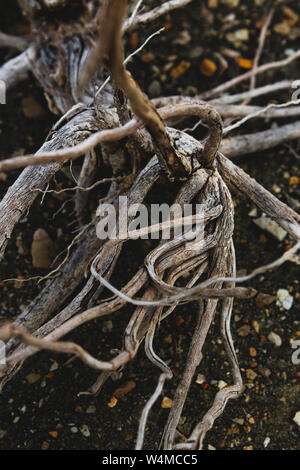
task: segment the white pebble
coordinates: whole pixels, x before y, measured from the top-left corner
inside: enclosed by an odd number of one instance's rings
[[[300,428],[300,411],[299,411],[297,412],[296,413],[294,417],[293,420]]]
[[[88,414],[92,414],[96,413],[96,407],[92,405],[91,405],[87,408],[86,413]]]
[[[286,310],[290,310],[293,304],[293,298],[286,289],[279,289],[277,292],[278,301],[277,299],[276,304],[276,305],[280,307],[282,307]]]
[[[251,217],[257,217],[257,208],[254,208],[247,214]]]
[[[263,444],[266,449],[269,444],[271,440],[270,437],[266,437]]]
[[[284,229],[283,229],[274,221],[268,217],[264,215],[262,215],[262,216],[258,218],[253,220],[255,224],[263,230],[265,230],[271,234],[280,241],[281,241],[286,237],[287,233]]]
[[[276,347],[280,347],[282,343],[281,337],[279,335],[272,331],[273,332],[270,332],[268,336],[268,340],[273,343]]]
[[[82,427],[80,429],[81,432],[84,437],[89,437],[90,435],[90,431],[88,426],[86,425],[82,425]]]
[[[204,383],[206,379],[204,374],[198,374],[197,376],[196,383],[198,384],[202,384]]]
[[[55,361],[54,360],[49,370],[51,372],[52,372],[58,369],[59,366],[57,362]]]

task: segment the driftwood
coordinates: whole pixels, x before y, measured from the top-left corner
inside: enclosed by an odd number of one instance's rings
[[[298,121],[276,128],[248,135],[239,135],[222,140],[222,117],[245,117],[274,119],[299,116],[299,107],[287,103],[283,109],[262,108],[241,104],[245,100],[289,87],[292,82],[286,81],[235,95],[216,98],[208,103],[202,100],[214,97],[238,83],[270,69],[285,65],[299,57],[299,53],[275,63],[258,66],[252,71],[195,98],[171,97],[150,101],[126,69],[122,35],[133,28],[144,26],[169,11],[185,6],[191,0],[171,0],[154,9],[141,14],[135,9],[130,17],[126,19],[128,2],[124,0],[105,0],[98,13],[96,4],[82,0],[46,1],[20,0],[19,4],[29,19],[32,27],[31,44],[26,41],[15,41],[15,48],[25,51],[0,68],[0,78],[11,88],[32,73],[44,89],[51,110],[62,115],[37,154],[5,159],[0,162],[0,171],[25,168],[0,203],[0,260],[5,256],[5,249],[17,223],[55,174],[67,162],[85,156],[75,194],[76,216],[80,231],[67,250],[67,256],[48,276],[50,280],[28,307],[15,320],[0,327],[0,339],[6,341],[6,365],[0,367],[1,387],[13,377],[26,359],[42,349],[75,355],[101,374],[88,393],[97,393],[112,372],[134,358],[143,341],[148,359],[161,370],[157,388],[141,415],[136,448],[142,448],[148,414],[167,380],[173,379],[171,369],[155,352],[153,342],[159,323],[172,313],[178,304],[193,300],[198,302],[199,312],[184,371],[177,389],[162,440],[164,449],[201,449],[207,432],[222,413],[228,400],[239,395],[242,390],[242,381],[230,329],[230,321],[234,298],[252,298],[256,293],[254,289],[238,285],[261,273],[279,266],[298,250],[300,236],[299,215],[264,188],[229,159],[270,148],[282,142],[300,137]],[[190,220],[194,224],[201,219],[205,236],[200,239],[187,239],[185,234],[176,237],[175,229],[184,222],[173,216],[170,223],[172,229],[170,239],[161,239],[145,258],[143,265],[120,291],[109,282],[117,261],[122,255],[122,247],[131,236],[129,229],[121,238],[103,240],[98,237],[96,228],[103,215],[87,213],[88,189],[95,184],[110,182],[110,186],[103,200],[117,208],[120,195],[127,196],[129,205],[142,203],[150,194],[155,181],[171,183],[174,202],[181,208],[190,203],[202,204],[203,213],[193,213]],[[276,261],[241,278],[236,277],[235,252],[232,238],[234,230],[234,213],[230,190],[241,193],[282,226],[297,243]],[[211,407],[185,442],[175,443],[176,430],[205,339],[221,302],[221,333],[232,370],[233,384],[218,392]],[[127,302],[136,306],[124,334],[123,349],[109,361],[103,361],[90,355],[82,346],[61,340],[66,334],[85,323],[121,309]],[[191,116],[197,117],[208,130],[208,136],[202,143],[173,125]],[[134,217],[127,214],[126,221],[119,215],[114,225],[119,235]],[[161,232],[167,227],[163,222],[142,228],[140,234]],[[98,158],[110,173],[110,178],[99,179]],[[114,165],[115,160],[126,162],[120,172]],[[3,44],[12,45],[14,39],[2,37]],[[176,286],[177,279],[184,281],[185,287]],[[102,297],[107,290],[114,294],[108,298]],[[111,84],[105,82],[108,73],[111,77]]]

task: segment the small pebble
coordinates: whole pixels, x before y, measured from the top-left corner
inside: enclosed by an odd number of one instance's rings
[[[270,437],[266,437],[263,444],[265,448],[267,448],[271,440]]]
[[[109,403],[107,405],[108,407],[113,408],[116,406],[118,401],[116,397],[112,396]]]
[[[248,324],[244,324],[246,325],[243,325],[239,328],[237,330],[238,335],[242,337],[247,337],[249,334],[251,330],[250,326]]]
[[[203,76],[209,77],[213,76],[216,72],[217,71],[217,67],[215,63],[212,60],[208,59],[204,59],[201,64],[200,69],[201,72]]]
[[[206,378],[204,374],[198,374],[197,376],[196,383],[199,384],[203,384],[206,380]]]
[[[33,267],[45,269],[49,267],[55,255],[55,246],[48,234],[44,229],[40,228],[34,232],[33,241],[31,247],[32,263]]]
[[[86,425],[82,425],[80,429],[81,432],[83,436],[87,438],[90,437],[90,431],[88,426]]]
[[[52,372],[58,369],[59,366],[57,362],[55,361],[54,360],[49,370],[51,372]]]
[[[279,335],[272,331],[273,332],[270,332],[268,336],[268,340],[272,343],[277,347],[280,347],[282,343],[281,337]]]
[[[221,3],[225,5],[229,8],[236,8],[239,4],[240,0],[221,0]]]
[[[111,332],[113,328],[113,324],[112,320],[107,320],[103,322],[102,331],[104,333],[109,333]]]
[[[256,379],[257,375],[257,373],[251,369],[247,369],[246,372],[246,376],[248,380],[253,381]]]
[[[278,299],[276,303],[277,306],[282,307],[286,310],[290,310],[293,304],[293,298],[286,289],[280,289],[277,291],[277,295]]]
[[[164,409],[170,409],[172,406],[173,400],[167,397],[164,397],[161,403],[161,407]]]
[[[146,63],[148,63],[154,60],[155,58],[154,54],[151,52],[150,52],[143,54],[141,57],[142,61]]]
[[[226,40],[231,43],[238,47],[241,42],[244,42],[249,40],[249,31],[246,29],[240,29],[233,32],[227,33],[226,36]]]
[[[204,51],[204,49],[200,46],[198,46],[192,49],[191,50],[189,54],[189,58],[193,59],[201,57]]]
[[[287,232],[280,226],[274,221],[268,217],[264,215],[260,216],[262,217],[253,220],[254,223],[263,230],[265,230],[271,234],[280,241],[284,240],[287,234]]]
[[[178,77],[182,75],[189,69],[191,64],[188,61],[182,60],[179,65],[172,69],[170,74],[173,79],[177,79]]]
[[[174,40],[172,42],[173,45],[185,46],[191,42],[191,37],[190,33],[186,30],[182,30],[184,31],[181,31],[178,37]]]
[[[243,419],[245,418],[236,418],[232,419],[233,422],[240,425],[244,425],[245,420]]]
[[[41,446],[41,450],[48,450],[50,446],[50,444],[46,441],[44,441]]]
[[[279,194],[281,192],[281,188],[276,184],[275,183],[272,187],[272,190],[277,194]]]
[[[257,217],[257,208],[254,208],[247,214],[251,217]]]
[[[299,411],[297,413],[296,411],[294,418],[293,416],[293,420],[300,428],[300,411]]]
[[[132,391],[136,386],[135,382],[131,380],[129,382],[128,380],[125,384],[118,388],[113,392],[113,396],[116,398],[120,398],[126,395]]]
[[[286,36],[290,33],[291,29],[290,25],[285,21],[283,21],[283,22],[275,24],[273,28],[273,29],[276,33],[281,35]]]
[[[260,329],[259,323],[255,320],[252,321],[252,326],[257,334],[259,333],[259,329]]]
[[[277,296],[274,296],[262,293],[259,293],[256,298],[255,301],[256,305],[260,308],[262,308],[269,305],[277,299]]]
[[[218,6],[218,0],[208,0],[208,7],[211,9],[216,9]]]
[[[282,5],[281,9],[285,17],[290,19],[291,21],[292,19],[295,24],[298,21],[299,17],[300,16],[289,7],[284,5]]]
[[[299,178],[295,176],[292,176],[291,178],[290,176],[289,185],[295,185],[299,183]]]
[[[96,407],[92,405],[91,405],[87,408],[86,413],[88,414],[92,414],[96,413]]]
[[[162,91],[160,82],[157,80],[153,80],[149,86],[148,89],[148,93],[150,97],[156,97],[160,96]]]
[[[24,114],[25,117],[29,119],[37,119],[43,117],[45,114],[45,110],[33,96],[29,96],[22,99],[22,110]]]
[[[238,61],[238,65],[242,68],[247,69],[251,69],[253,66],[253,64],[252,60],[243,58],[242,56]]]
[[[39,380],[41,376],[38,374],[37,374],[32,373],[28,375],[27,374],[26,379],[29,384],[33,384]]]
[[[260,371],[261,375],[265,377],[265,378],[269,378],[271,374],[271,370],[267,368],[261,368]]]

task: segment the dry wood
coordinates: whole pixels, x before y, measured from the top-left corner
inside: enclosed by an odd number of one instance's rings
[[[145,13],[137,11],[143,2],[138,1],[131,17],[124,22],[128,0],[105,0],[99,13],[95,16],[96,3],[89,11],[84,1],[20,0],[21,7],[31,20],[34,45],[0,68],[0,75],[10,88],[32,71],[47,95],[51,109],[64,115],[53,128],[46,141],[37,154],[3,160],[0,164],[0,171],[26,167],[0,203],[0,257],[4,256],[5,247],[20,217],[30,208],[37,196],[66,161],[85,156],[76,190],[75,206],[81,230],[66,250],[66,257],[48,276],[55,276],[15,321],[0,326],[0,338],[7,341],[7,364],[0,369],[1,387],[17,372],[25,360],[42,349],[74,355],[93,368],[102,372],[88,393],[98,393],[111,372],[125,365],[135,357],[144,340],[146,356],[161,372],[157,387],[142,413],[136,447],[142,448],[149,413],[166,380],[173,378],[168,363],[161,358],[154,342],[159,323],[173,313],[177,305],[193,300],[199,302],[199,313],[185,366],[164,432],[164,449],[202,449],[204,437],[217,417],[221,415],[228,400],[241,393],[242,381],[230,329],[233,298],[249,298],[256,294],[252,287],[237,287],[236,284],[251,280],[255,276],[280,266],[300,249],[300,216],[273,195],[228,159],[273,147],[285,141],[300,137],[298,121],[274,129],[222,140],[222,116],[238,117],[291,118],[299,114],[299,107],[284,109],[277,108],[236,105],[246,99],[289,88],[292,82],[285,81],[205,103],[200,98],[214,96],[251,77],[253,83],[257,74],[289,63],[299,57],[299,51],[286,59],[258,67],[196,98],[171,97],[150,101],[125,68],[122,32],[147,24],[168,12],[188,4],[191,0],[171,0]],[[117,206],[119,194],[127,195],[129,205],[141,203],[152,194],[154,183],[166,174],[172,183],[171,190],[174,202],[181,205],[192,202],[202,204],[205,215],[195,213],[190,217],[193,223],[202,218],[206,236],[200,241],[171,233],[170,240],[163,240],[146,255],[143,265],[122,289],[117,289],[110,280],[118,259],[122,260],[122,247],[132,234],[129,230],[123,239],[103,241],[97,238],[95,227],[98,217],[88,213],[89,226],[85,226],[89,189],[101,183],[102,165],[98,170],[96,153],[102,155],[101,164],[109,168],[111,185],[103,199]],[[264,212],[274,219],[298,242],[277,260],[242,277],[236,277],[234,248],[232,240],[234,229],[233,202],[228,188],[243,194]],[[196,426],[186,442],[175,443],[176,429],[207,333],[221,301],[220,331],[233,373],[233,384],[217,393],[211,407]],[[123,349],[112,360],[103,361],[90,355],[82,346],[60,339],[85,323],[120,310],[127,302],[136,306],[124,333]],[[165,125],[195,115],[208,129],[208,136],[202,143],[184,132]],[[144,226],[139,234],[156,232],[170,225],[173,229],[184,222],[174,216],[170,222]],[[264,37],[271,14],[262,29],[256,63],[261,53]],[[113,84],[106,86],[103,64],[109,69]],[[59,15],[63,11],[73,19],[68,24],[60,20]],[[2,40],[20,47],[22,42],[1,36]],[[121,232],[124,221],[120,217],[115,223]],[[108,291],[114,293],[112,297],[98,299]],[[113,159],[124,162],[118,170]],[[185,287],[175,286],[179,278]],[[165,106],[158,110],[153,106]]]
[[[31,62],[35,55],[35,47],[31,46],[19,55],[11,59],[0,67],[0,80],[4,82],[6,86],[6,90],[8,90],[18,84],[18,83],[27,79],[30,71],[31,71]]]
[[[49,165],[36,168],[34,167],[29,167],[25,169],[13,185],[9,189],[0,203],[0,259],[3,257],[6,246],[15,225],[22,216],[31,205],[39,194],[39,190],[43,188],[51,178],[61,167],[64,160],[60,163],[55,162]],[[49,135],[47,140],[36,155],[52,152],[66,145],[78,145],[78,143],[84,141],[88,135],[96,131],[101,126],[110,126],[110,121],[105,125],[104,115],[96,114],[94,110],[90,109],[86,109],[80,114],[76,114],[71,118],[67,125],[59,126],[53,131]],[[105,119],[109,118],[109,113]],[[39,158],[35,156],[32,158]]]
[[[165,2],[161,5],[146,13],[137,15],[132,22],[130,18],[124,22],[123,29],[124,31],[128,31],[139,26],[144,26],[151,22],[168,13],[179,8],[182,8],[190,3],[193,0],[170,0]]]
[[[294,61],[300,59],[300,51],[297,51],[288,57],[284,59],[277,61],[265,64],[258,67],[254,70],[250,70],[241,75],[230,80],[221,85],[220,85],[213,89],[206,92],[202,93],[198,96],[200,100],[201,99],[206,100],[216,96],[220,94],[238,84],[252,77],[252,76],[260,74],[270,70],[278,68],[282,68],[288,65]]]
[[[1,31],[0,32],[0,47],[8,47],[22,51],[24,51],[28,46],[28,40],[22,37],[10,35],[6,34]]]

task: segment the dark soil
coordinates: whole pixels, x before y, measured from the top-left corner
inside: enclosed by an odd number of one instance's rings
[[[141,349],[136,359],[105,385],[99,397],[77,396],[95,381],[97,374],[76,360],[43,352],[26,361],[22,369],[5,388],[0,398],[0,449],[133,449],[141,410],[154,389],[159,372],[149,362]],[[292,341],[300,336],[299,273],[296,263],[287,263],[279,269],[252,280],[251,285],[261,292],[276,296],[278,288],[288,289],[294,299],[293,307],[287,311],[273,303],[266,307],[257,307],[255,300],[235,301],[232,330],[246,388],[238,400],[229,402],[223,416],[217,420],[213,431],[208,433],[204,446],[219,449],[264,449],[269,440],[268,449],[299,449],[300,428],[292,419],[300,408],[300,367],[292,363]],[[239,8],[229,9],[223,3],[216,9],[199,6],[208,3],[195,0],[183,11],[179,11],[163,19],[169,30],[154,40],[129,66],[146,91],[159,88],[160,95],[201,92],[243,72],[234,59],[226,58],[229,67],[222,73],[214,52],[222,53],[222,46],[238,50],[244,58],[253,59],[257,47],[258,27],[265,9],[254,5],[261,2],[241,2]],[[7,105],[0,108],[0,153],[2,158],[37,150],[57,118],[49,112],[42,91],[33,78],[11,92],[7,98]],[[33,233],[39,227],[45,228],[57,245],[57,253],[70,242],[75,228],[72,198],[59,214],[55,215],[63,202],[49,194],[43,201],[39,198],[17,226],[1,267],[1,279],[45,275],[32,267],[30,248]],[[231,383],[230,371],[220,339],[217,315],[204,349],[204,355],[190,390],[179,429],[186,436],[210,405],[217,390],[219,380]],[[258,228],[248,214],[253,208],[253,204],[234,196],[236,215],[235,241],[238,269],[249,271],[278,257],[291,242],[288,237],[282,242]],[[271,151],[242,158],[236,162],[281,199],[296,206],[300,197],[298,184],[291,184],[291,177],[299,176],[299,159],[284,145]],[[156,351],[165,359],[171,359],[175,377],[164,389],[163,396],[172,398],[183,368],[197,313],[196,304],[188,304],[176,310],[174,315],[162,324],[155,342]],[[110,317],[85,325],[67,337],[82,345],[92,353],[108,357],[111,349],[122,347],[122,335],[133,308],[128,307]],[[300,8],[297,1],[278,2],[276,11],[261,59],[264,63],[284,57],[286,49],[296,49],[299,44],[299,20],[285,36],[275,33],[274,26],[284,20],[282,5],[289,6],[300,18]],[[41,288],[35,281],[0,283],[0,317],[16,317]],[[157,448],[168,411],[162,408],[160,398],[150,414],[145,448]],[[114,280],[120,286],[142,261],[136,255],[136,245],[131,241],[125,249]],[[10,2],[0,20],[0,29],[10,33],[27,30],[14,2]],[[299,63],[259,77],[256,85],[273,82],[284,78],[298,78]],[[43,107],[43,114],[34,120],[24,116],[22,99],[31,96]],[[247,29],[250,37],[238,47],[226,41],[226,34],[239,29]],[[108,406],[114,391],[129,381],[135,382],[135,389],[119,399],[115,407]],[[128,36],[128,52],[164,23],[159,23],[136,35]],[[207,78],[199,71],[203,58],[213,60],[218,68],[213,77]],[[17,177],[17,171],[0,177],[0,197]],[[171,73],[182,61],[188,62],[189,69],[175,80]],[[277,348],[267,339],[271,330],[282,338],[282,345]],[[243,130],[269,128],[270,122],[254,121]],[[73,185],[62,172],[57,178],[57,184]],[[289,101],[291,90],[274,97],[280,102]],[[249,333],[245,338],[237,334],[242,325],[249,325]],[[184,46],[177,41],[181,38],[184,30],[191,36]],[[11,51],[0,51],[3,62],[13,55]],[[196,383],[197,374],[205,374],[204,384]],[[246,89],[250,85],[246,83],[231,91],[236,92]],[[17,249],[16,239],[21,240],[24,253]],[[200,45],[203,49],[196,58],[192,56]],[[36,374],[36,383],[30,383],[30,374]],[[290,144],[297,151],[297,141]],[[146,5],[161,3],[145,1]],[[138,247],[141,255],[145,245]]]

